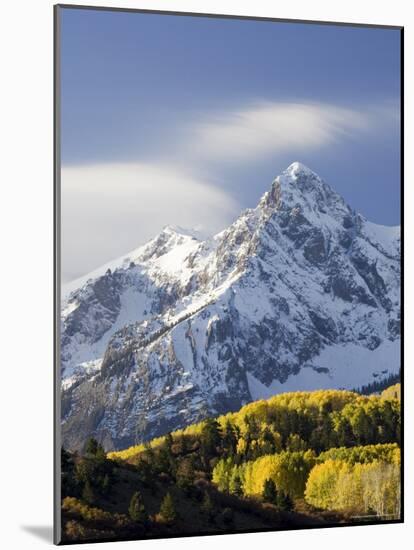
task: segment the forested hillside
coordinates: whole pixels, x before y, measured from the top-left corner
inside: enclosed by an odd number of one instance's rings
[[[282,529],[329,523],[344,523],[365,521],[398,520],[400,516],[400,410],[398,384],[379,395],[364,396],[350,391],[330,390],[282,394],[249,404],[238,411],[204,421],[143,444],[106,455],[103,448],[94,440],[89,441],[83,456],[62,451],[63,527],[65,540],[154,537],[172,534],[208,533],[268,529]]]

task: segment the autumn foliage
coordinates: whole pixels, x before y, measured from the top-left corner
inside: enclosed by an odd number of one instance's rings
[[[286,393],[246,405],[238,411],[200,422],[138,446],[106,454],[96,441],[89,441],[81,458],[62,452],[62,471],[63,505],[68,539],[75,540],[97,535],[93,530],[101,529],[101,536],[111,538],[107,533],[146,534],[190,532],[196,517],[200,530],[246,529],[246,524],[258,528],[279,525],[282,521],[303,522],[303,511],[314,521],[328,511],[345,521],[358,521],[362,518],[400,519],[400,392],[398,384],[379,395],[361,395],[355,392],[336,390]],[[134,488],[120,481],[123,474],[134,479]]]

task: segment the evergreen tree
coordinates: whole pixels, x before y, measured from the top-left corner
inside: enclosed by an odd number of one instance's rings
[[[70,454],[62,447],[61,450],[61,485],[62,497],[71,494],[76,493],[77,489],[77,481],[74,476],[74,462]]]
[[[93,504],[95,497],[93,489],[91,482],[88,479],[85,484],[82,492],[82,496],[83,500],[87,502],[89,504]]]
[[[187,458],[182,460],[179,465],[177,469],[176,480],[177,478],[177,485],[184,490],[188,491],[192,485],[194,481],[194,470],[191,458]]]
[[[103,446],[98,444],[98,446],[95,455],[95,459],[100,462],[104,462],[106,459],[106,454],[104,449]]]
[[[355,439],[353,431],[348,419],[340,417],[337,423],[336,429],[338,444],[341,447],[349,447],[355,445]]]
[[[132,496],[129,506],[128,510],[130,518],[134,521],[140,523],[145,522],[148,518],[144,504],[140,494],[137,490]]]
[[[152,484],[154,473],[153,468],[151,464],[155,464],[155,456],[153,453],[151,462],[146,456],[140,460],[136,465],[139,478],[144,485],[148,485]]]
[[[273,504],[278,504],[278,494],[275,483],[272,479],[266,479],[264,483],[262,495],[264,501]]]
[[[85,454],[88,455],[95,456],[97,452],[98,448],[98,443],[96,439],[91,437],[87,440],[85,448]]]
[[[332,404],[328,403],[324,406],[319,419],[320,429],[320,444],[321,450],[325,450],[336,444],[336,438],[333,430],[333,426],[330,409],[332,408]]]
[[[62,471],[66,471],[69,467],[72,461],[71,462],[71,457],[69,453],[62,447],[61,450],[61,467]]]
[[[277,497],[277,506],[278,506],[280,510],[287,511],[292,511],[293,509],[293,502],[290,496],[286,493],[279,492],[278,496]]]
[[[201,433],[201,448],[205,466],[209,463],[210,459],[217,455],[217,449],[221,443],[221,433],[220,426],[216,419],[208,418],[204,423]]]
[[[174,441],[171,432],[168,432],[165,437],[165,441],[164,445],[168,452],[172,454],[172,448]]]
[[[156,454],[154,462],[154,465],[159,472],[163,472],[168,474],[174,477],[176,470],[176,463],[175,458],[172,452],[169,442],[165,443],[167,444],[162,445]]]
[[[101,446],[95,438],[89,438],[86,444],[85,449],[85,456],[88,458],[94,458],[103,461],[106,459],[106,454],[104,449],[102,445]]]
[[[243,488],[242,481],[240,477],[240,475],[236,474],[230,478],[229,491],[233,494],[240,497],[243,496]]]
[[[237,441],[238,439],[234,428],[231,423],[227,421],[224,428],[223,441],[222,443],[224,448],[228,455],[232,455],[236,453]]]
[[[161,504],[159,515],[164,523],[173,523],[178,518],[173,499],[169,491],[165,496]]]
[[[373,428],[372,421],[363,408],[359,408],[352,420],[352,429],[354,434],[356,438],[357,443],[361,445],[365,445],[370,443],[375,442],[374,430]]]

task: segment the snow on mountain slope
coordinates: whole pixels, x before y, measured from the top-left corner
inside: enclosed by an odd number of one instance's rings
[[[253,400],[263,399],[282,392],[307,391],[336,387],[350,390],[362,387],[368,379],[372,380],[381,379],[396,371],[389,366],[395,364],[395,358],[399,356],[400,350],[400,341],[385,340],[374,351],[352,343],[334,345],[324,348],[320,354],[309,363],[304,365],[298,374],[291,374],[284,384],[275,379],[268,387],[248,373],[249,389]],[[337,360],[339,356],[341,360],[339,364]]]
[[[95,435],[109,448],[125,446],[200,419],[208,414],[216,414],[239,408],[246,402],[278,392],[323,387],[354,387],[398,371],[400,367],[400,271],[399,228],[379,226],[371,223],[355,212],[316,174],[300,163],[294,163],[276,178],[255,209],[245,210],[231,226],[214,237],[204,240],[189,231],[168,227],[149,243],[70,286],[62,301],[62,392],[63,440],[71,448],[81,447],[88,436]]]

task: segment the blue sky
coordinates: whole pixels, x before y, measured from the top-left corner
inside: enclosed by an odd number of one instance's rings
[[[92,10],[62,9],[61,14],[61,41],[63,244],[63,278],[69,280],[139,245],[168,223],[197,224],[206,231],[215,231],[227,225],[243,208],[254,207],[275,176],[296,159],[314,169],[357,210],[376,223],[399,224],[400,130],[400,34],[398,30],[175,16]]]

